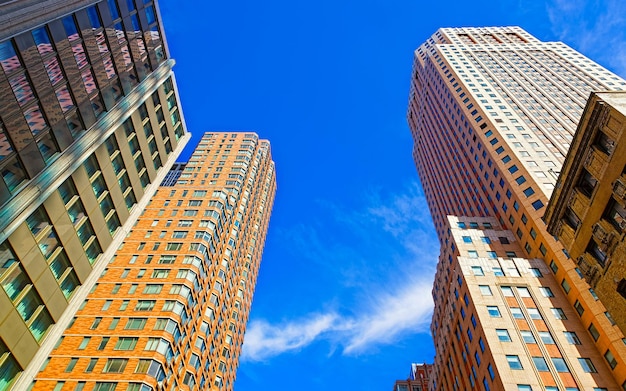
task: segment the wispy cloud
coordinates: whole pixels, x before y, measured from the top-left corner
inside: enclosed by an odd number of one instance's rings
[[[298,351],[317,340],[325,340],[341,346],[344,354],[357,354],[374,344],[391,343],[401,336],[410,333],[427,332],[433,306],[430,293],[432,284],[426,279],[413,281],[396,291],[382,294],[374,303],[370,303],[369,310],[354,317],[342,316],[334,312],[311,314],[300,319],[275,324],[271,324],[263,320],[253,321],[248,325],[245,337],[242,359],[250,361],[263,361],[277,355],[292,351]]]
[[[604,0],[596,1],[574,0],[547,0],[546,9],[551,25],[552,32],[561,40],[569,43],[582,52],[596,59],[603,64],[609,67],[622,76],[626,76],[626,3],[622,0]]]
[[[438,244],[433,234],[429,215],[423,194],[417,183],[411,183],[398,193],[391,193],[381,190],[373,191],[350,207],[320,201],[321,208],[330,216],[324,216],[325,226],[314,224],[298,226],[295,230],[284,233],[285,245],[293,245],[294,251],[319,263],[339,269],[340,278],[338,284],[352,287],[352,297],[337,297],[330,300],[333,304],[323,303],[317,311],[283,320],[253,319],[247,327],[242,356],[243,361],[264,361],[283,353],[298,351],[317,341],[324,341],[348,355],[359,354],[377,345],[394,343],[407,334],[427,332],[433,307],[431,295],[432,279],[438,253]],[[346,235],[323,235],[327,231],[338,232],[344,230]],[[352,303],[342,308],[342,300]],[[280,314],[283,318],[292,314]],[[335,225],[329,230],[328,223]]]

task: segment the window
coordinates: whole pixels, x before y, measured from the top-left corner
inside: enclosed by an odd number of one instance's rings
[[[556,368],[557,372],[565,373],[570,371],[569,370],[564,359],[559,357],[553,357],[551,358],[552,362]]]
[[[91,337],[84,337],[77,349],[78,350],[84,350],[87,346],[90,341]]]
[[[574,307],[579,315],[580,316],[582,316],[584,312],[584,308],[580,302],[578,301],[580,300],[576,300],[574,304]]]
[[[589,373],[596,373],[597,371],[590,358],[578,358],[578,360],[584,372]]]
[[[168,269],[154,269],[152,273],[151,277],[156,279],[167,278],[169,271]]]
[[[464,243],[472,243],[472,240],[470,236],[463,236],[462,239]]]
[[[527,310],[531,319],[542,319],[541,315],[538,310],[537,308],[527,308]]]
[[[182,247],[182,243],[178,242],[170,242],[172,243],[167,243],[166,248],[167,251],[176,251],[181,249]]]
[[[518,384],[517,387],[517,391],[532,391],[532,387],[530,385],[524,384]]]
[[[75,366],[78,361],[78,358],[71,358],[69,363],[65,370],[66,373],[71,372],[72,372]]]
[[[509,365],[510,369],[515,370],[522,370],[523,368],[518,355],[508,355],[507,354],[506,359]]]
[[[551,308],[551,311],[555,318],[558,319],[562,320],[566,320],[567,318],[564,312],[561,308]]]
[[[531,331],[527,330],[522,330],[521,329],[520,334],[525,343],[535,344],[537,342],[536,341]]]
[[[98,347],[97,348],[98,351],[104,350],[110,339],[110,337],[102,337],[102,338]]]
[[[488,365],[488,370],[491,380],[494,380],[495,376],[495,373],[491,364]]]
[[[490,244],[491,242],[491,240],[487,237],[481,237],[481,241],[486,244]]]
[[[478,258],[478,254],[477,251],[473,250],[469,250],[468,253],[469,258]]]
[[[487,285],[479,285],[479,287],[481,294],[487,296],[491,296],[492,294],[492,292],[489,286]]]
[[[117,342],[115,346],[114,350],[120,350],[129,351],[134,350],[135,347],[137,343],[138,338],[132,337],[120,337]]]
[[[473,275],[478,276],[484,276],[484,273],[482,267],[478,266],[473,266],[471,267],[473,274]]]
[[[568,294],[570,291],[570,286],[566,279],[564,278],[561,283],[561,285],[566,294]]]
[[[511,342],[511,339],[507,329],[496,329],[496,333],[498,337],[498,339],[502,342]]]
[[[501,317],[500,311],[499,310],[497,306],[487,306],[487,310],[491,318],[492,317]]]
[[[532,357],[533,362],[535,366],[539,372],[549,372],[549,370],[546,362],[544,358],[542,357]]]
[[[93,358],[91,359],[90,359],[89,363],[85,370],[86,373],[91,373],[96,365],[98,360],[97,358]]]
[[[580,339],[577,336],[575,332],[565,331],[564,330],[564,335],[569,344],[580,345],[581,343]]]
[[[523,319],[524,317],[524,316],[520,308],[518,307],[512,307],[510,308],[513,318],[518,319]]]
[[[504,273],[501,267],[493,267],[492,270],[495,276],[504,276]]]
[[[554,345],[554,339],[552,339],[552,336],[549,331],[539,331],[539,338],[541,338],[541,342],[542,342],[547,345]]]
[[[128,361],[128,359],[115,358],[108,358],[107,361],[103,370],[103,373],[122,373],[124,370]]]
[[[599,339],[600,335],[598,331],[593,323],[591,323],[588,329],[595,342],[596,341]]]
[[[136,303],[135,311],[151,311],[154,307],[157,301],[153,300],[139,300],[137,304]]]
[[[128,330],[142,330],[146,324],[147,318],[129,318],[124,328]]]
[[[163,287],[163,284],[147,284],[143,291],[143,294],[156,294],[160,293]]]
[[[117,388],[117,383],[109,382],[96,382],[96,384],[94,388],[93,387],[93,391],[115,391],[116,386]]]
[[[554,295],[550,288],[548,287],[540,287],[539,289],[543,297],[554,297]]]
[[[512,290],[510,286],[501,286],[501,289],[503,296],[508,297],[513,297],[514,295]]]
[[[605,354],[604,353],[604,357],[609,365],[610,365],[611,369],[615,369],[616,365],[617,367],[617,362],[613,354],[610,350],[607,350]]]

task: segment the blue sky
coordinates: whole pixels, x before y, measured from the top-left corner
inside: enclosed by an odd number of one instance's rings
[[[186,124],[194,136],[183,157],[184,161],[205,131],[253,131],[270,140],[276,165],[278,188],[235,390],[340,390],[351,388],[362,390],[390,389],[395,379],[407,378],[410,362],[432,362],[434,353],[429,330],[432,302],[430,290],[439,248],[411,156],[411,137],[405,118],[413,50],[440,27],[519,25],[542,40],[561,40],[622,76],[626,76],[626,4],[621,0],[591,1],[563,0],[442,1],[394,0],[268,0],[196,1],[160,0],[161,10],[172,57],[178,62],[175,68]]]

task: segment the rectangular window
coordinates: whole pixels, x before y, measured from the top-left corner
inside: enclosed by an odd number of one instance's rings
[[[478,266],[473,266],[471,267],[473,274],[473,275],[478,276],[484,276],[484,273],[482,267]]]
[[[479,285],[479,287],[481,294],[487,296],[491,296],[492,294],[492,292],[489,286],[487,285]]]
[[[597,371],[590,358],[578,358],[578,360],[584,372],[589,373],[596,373]]]
[[[556,319],[564,320],[568,319],[567,318],[564,312],[561,308],[551,308],[551,310],[553,314]]]
[[[537,342],[536,341],[531,331],[527,330],[521,330],[520,333],[525,343],[531,344],[535,344]]]
[[[539,289],[543,297],[554,297],[554,295],[550,288],[548,287],[539,287]]]
[[[535,366],[539,372],[549,372],[549,370],[546,362],[544,358],[542,357],[532,357],[533,362]]]
[[[498,339],[502,342],[511,342],[511,339],[507,329],[496,329],[496,333],[498,337]]]
[[[564,335],[569,344],[580,345],[581,343],[580,339],[578,337],[575,332],[565,331],[564,330]]]
[[[120,337],[117,342],[115,346],[114,350],[118,350],[129,351],[134,350],[138,340],[138,338],[134,337]]]
[[[501,317],[500,311],[499,310],[497,306],[487,306],[487,310],[491,318],[492,317]]]
[[[136,303],[135,311],[151,311],[154,307],[156,303],[156,300],[139,300],[137,304]]]
[[[518,355],[508,355],[507,354],[506,359],[509,365],[510,369],[515,370],[522,370],[523,368]]]
[[[604,353],[604,357],[611,368],[611,369],[615,369],[616,365],[617,367],[617,362],[613,354],[610,350],[607,350],[605,354]]]
[[[128,330],[142,330],[147,322],[147,318],[129,318],[124,328]]]
[[[107,361],[103,370],[103,373],[123,373],[124,370],[128,361],[128,359],[115,358],[108,358]]]

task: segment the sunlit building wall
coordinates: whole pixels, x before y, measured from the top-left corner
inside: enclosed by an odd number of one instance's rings
[[[42,3],[34,0],[20,0],[0,3],[0,286],[0,389],[26,389],[78,308],[188,139],[172,73],[173,60],[169,58],[156,3],[152,1],[63,1]]]
[[[525,258],[514,234],[501,228],[495,218],[463,217],[450,216],[447,232],[443,239],[449,244],[442,248],[433,288],[435,307],[431,326],[436,352],[432,385],[433,390],[567,390],[618,390],[617,385],[611,375],[611,369],[595,346],[550,270],[543,260]]]
[[[581,319],[585,329],[593,331],[596,349],[604,355],[614,377],[621,386],[626,380],[626,346],[623,340],[624,335],[613,325],[606,309],[596,298],[574,262],[547,230],[542,218],[587,99],[592,90],[626,90],[626,81],[560,42],[542,42],[518,27],[493,27],[489,28],[442,28],[416,50],[410,93],[408,120],[414,139],[413,155],[442,247],[446,247],[447,216],[494,216],[502,227],[513,232],[526,258],[542,258],[552,271],[572,307],[577,302],[585,308],[588,315]]]
[[[276,187],[275,173],[268,140],[259,140],[255,133],[205,133],[175,185],[160,187],[94,286],[37,377],[33,390],[71,389],[107,391],[120,390],[144,391],[155,390],[232,390],[260,263]]]

